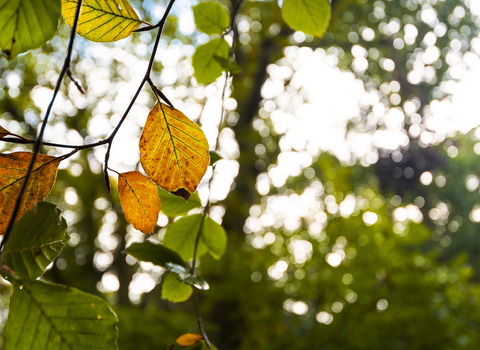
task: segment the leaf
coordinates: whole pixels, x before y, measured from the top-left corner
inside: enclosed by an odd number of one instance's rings
[[[209,153],[210,157],[210,165],[216,164],[215,163],[223,158],[220,154],[214,151],[210,151]]]
[[[283,0],[282,12],[285,22],[292,28],[296,30],[301,31],[307,34],[313,35],[318,37],[322,37],[328,26],[331,15],[331,8],[328,0]]]
[[[225,7],[220,4],[216,2],[211,1],[209,2],[204,2],[200,3],[192,8],[194,15],[194,19],[198,30],[202,31],[207,34],[220,34],[229,27],[230,23],[230,17],[228,12]]]
[[[27,350],[31,349],[40,350],[63,349],[88,350],[93,349],[116,350],[117,322],[116,316],[106,303],[100,298],[86,293],[74,288],[38,281],[20,280],[14,284],[12,294],[9,313],[5,331],[5,350]]]
[[[200,84],[207,84],[215,81],[222,73],[225,69],[218,61],[215,57],[223,58],[228,60],[229,56],[230,48],[227,42],[222,38],[216,38],[198,47],[193,57],[192,63],[195,71],[195,77]]]
[[[60,0],[0,0],[0,48],[10,60],[18,55],[32,49],[39,47],[50,39],[56,32],[61,12]]]
[[[61,252],[69,238],[66,232],[67,225],[65,220],[60,215],[60,211],[51,203],[42,202],[36,204],[33,210],[27,211],[24,215],[13,227],[10,237],[5,246],[2,253],[3,262],[13,270],[20,279],[35,279],[43,275],[47,267],[58,255]]]
[[[78,25],[77,31],[80,36],[95,42],[110,42],[119,40],[127,37],[133,33],[143,22],[138,17],[135,11],[127,0],[84,0]],[[78,0],[62,0],[62,12],[68,25],[72,28],[73,24]]]
[[[0,234],[4,233],[9,221],[15,205],[16,198],[18,195],[27,171],[28,165],[33,154],[29,152],[16,152],[8,154],[0,154]],[[33,209],[35,203],[43,201],[51,190],[55,182],[58,166],[61,158],[38,154],[33,171],[29,179],[27,190],[23,196],[20,208],[16,218],[17,222],[27,210]]]
[[[170,262],[178,265],[186,267],[186,264],[179,255],[179,254],[169,249],[164,246],[159,244],[155,244],[149,241],[145,241],[141,243],[133,243],[126,249],[127,253],[139,260],[149,262],[159,266],[166,267],[166,263]]]
[[[162,202],[162,207],[161,209],[164,214],[173,217],[185,214],[192,209],[200,207],[201,205],[200,199],[197,192],[194,192],[187,201],[180,197],[173,195],[162,189],[158,186],[158,193],[160,198]]]
[[[202,218],[202,213],[183,217],[176,221],[167,228],[163,242],[165,246],[175,251],[186,261],[192,258],[196,239],[200,226]],[[210,218],[206,218],[204,223],[197,250],[197,257],[199,257],[208,251],[215,259],[219,259],[225,250],[226,244],[226,234],[223,227]]]
[[[232,74],[237,74],[241,71],[237,63],[232,60],[215,55],[214,58],[222,67],[225,71],[229,71]]]
[[[179,345],[185,346],[189,346],[193,345],[202,340],[203,340],[203,336],[201,335],[194,334],[190,333],[186,333],[188,334],[184,334],[177,338],[176,341]]]
[[[204,134],[200,127],[189,119],[181,112],[160,102],[150,112],[140,139],[139,146],[141,154],[140,161],[147,175],[162,188],[187,200],[197,187],[207,169],[209,160],[208,149],[208,143]]]
[[[5,137],[6,136],[12,136],[25,140],[29,140],[19,135],[12,133],[0,126],[0,139]]]
[[[209,285],[202,277],[192,275],[185,267],[171,263],[166,263],[166,267],[179,276],[179,281],[180,281],[186,284],[194,287],[200,290],[209,290]]]
[[[153,233],[158,217],[160,210],[161,202],[157,191],[157,187],[153,182],[138,171],[123,173],[119,174],[118,183],[118,188],[120,197],[120,201],[127,221],[133,225],[137,229],[144,233]]]
[[[189,299],[193,291],[192,287],[178,280],[177,275],[170,273],[166,277],[163,281],[162,286],[162,298],[169,301],[177,303],[179,302],[183,302]]]

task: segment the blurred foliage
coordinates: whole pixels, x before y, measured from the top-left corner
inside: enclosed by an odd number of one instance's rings
[[[479,18],[469,9],[475,1],[406,0],[396,1],[333,0],[331,25],[322,39],[292,31],[284,24],[277,1],[244,2],[238,16],[239,35],[235,45],[235,58],[241,72],[234,75],[230,95],[237,107],[227,112],[220,140],[221,163],[236,162],[240,168],[227,198],[213,204],[211,215],[218,211],[228,237],[227,251],[218,262],[207,255],[197,267],[212,288],[200,294],[200,307],[208,334],[219,349],[477,349],[480,303],[479,274],[480,268],[477,206],[479,202],[479,133],[474,130],[462,133],[435,131],[428,122],[432,103],[452,98],[447,82],[459,82],[458,68],[469,53],[478,56],[471,43],[478,38]],[[192,300],[178,305],[162,299],[161,283],[165,270],[147,263],[138,263],[124,252],[126,242],[143,241],[146,237],[125,222],[116,189],[109,194],[104,185],[99,161],[102,151],[83,151],[59,172],[57,183],[47,200],[58,205],[68,223],[69,243],[44,278],[105,297],[119,315],[119,349],[167,348],[183,333],[199,333]],[[385,109],[401,109],[403,118],[396,131],[408,141],[394,149],[375,147],[376,160],[352,156],[348,162],[320,150],[302,170],[277,187],[268,182],[267,191],[259,191],[262,179],[267,179],[282,154],[282,132],[277,132],[265,102],[288,98],[295,92],[291,77],[284,80],[284,93],[276,100],[264,98],[261,91],[273,65],[299,68],[284,58],[289,48],[318,49],[335,58],[335,66],[352,73]],[[72,83],[64,84],[47,140],[81,143],[94,141],[108,134],[98,129],[100,119],[111,129],[122,110],[123,88],[140,74],[134,67],[144,65],[152,44],[152,34],[146,31],[114,44],[100,45],[78,39],[71,70],[88,92],[83,98]],[[11,62],[0,57],[0,124],[10,131],[32,139],[42,116],[42,106],[55,82],[65,53],[69,28],[62,23],[56,37],[46,45]],[[180,6],[167,22],[152,78],[174,104],[194,112],[191,118],[208,127],[208,118],[199,112],[223,86],[223,78],[205,88],[194,80],[191,57],[195,48],[209,40],[203,33],[180,30],[183,21],[193,21]],[[375,105],[365,106],[345,127],[345,139],[353,133],[369,135],[389,128],[375,113]],[[166,1],[131,1],[143,20],[154,23],[162,14]],[[0,284],[0,324],[4,326],[8,304],[8,286]],[[154,102],[153,94],[142,93],[140,107],[132,113],[139,119]],[[174,219],[161,215],[153,239],[162,241],[166,225]],[[134,119],[130,125],[133,135],[140,136],[141,122]],[[118,290],[105,289],[112,275],[118,279]],[[0,143],[2,152],[29,148]],[[228,142],[234,142],[236,151],[228,151]],[[233,3],[221,1],[231,12]],[[174,71],[175,80],[165,73]],[[125,168],[136,170],[128,161]],[[431,174],[430,185],[424,180]]]

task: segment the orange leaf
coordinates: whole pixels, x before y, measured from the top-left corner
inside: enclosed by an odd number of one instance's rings
[[[161,203],[158,194],[157,187],[153,182],[138,171],[130,172],[119,174],[118,186],[121,204],[127,221],[133,225],[137,229],[144,233],[153,233],[157,221]]]
[[[16,199],[23,183],[32,154],[31,152],[17,152],[8,154],[0,154],[0,234],[4,234],[14,208]],[[15,220],[18,221],[26,211],[33,209],[35,203],[43,201],[49,193],[54,185],[59,165],[61,158],[39,154],[36,160],[33,171],[28,182],[27,189],[22,198],[20,209]]]
[[[189,119],[181,112],[162,103],[156,105],[149,113],[139,144],[141,155],[140,161],[147,175],[162,188],[187,200],[195,190],[206,171],[209,163],[208,143],[204,134],[200,127]]]
[[[4,137],[9,135],[17,137],[21,139],[27,140],[27,139],[23,137],[10,132],[1,126],[0,127],[0,139]]]
[[[177,337],[176,341],[179,345],[186,346],[190,346],[195,344],[203,339],[203,337],[204,336],[195,334],[189,333],[181,335],[178,339]]]

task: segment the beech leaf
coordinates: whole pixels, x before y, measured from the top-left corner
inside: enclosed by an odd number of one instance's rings
[[[181,112],[162,103],[158,104],[150,111],[138,145],[141,153],[140,161],[147,175],[157,184],[164,189],[187,200],[195,190],[206,171],[209,163],[208,143],[204,134],[200,127],[189,119]]]
[[[215,38],[197,48],[193,57],[192,61],[195,77],[200,84],[208,84],[215,81],[222,73],[226,68],[219,62],[219,58],[228,61],[230,51],[230,47],[224,38]]]
[[[149,179],[141,173],[137,171],[126,172],[119,174],[118,181],[118,188],[120,197],[120,201],[127,221],[132,224],[134,228],[144,233],[153,233],[158,217],[160,210],[161,202],[157,190],[157,186]]]
[[[165,215],[173,217],[185,214],[192,209],[200,207],[201,205],[200,199],[197,192],[194,192],[187,201],[180,197],[174,195],[158,187],[158,193],[160,197],[162,202],[162,206],[161,210]]]
[[[4,128],[0,126],[0,139],[5,137],[6,136],[13,136],[18,138],[20,139],[27,140],[29,140],[21,136],[10,132]]]
[[[0,154],[0,235],[4,234],[14,208],[16,199],[20,191],[30,161],[33,153],[27,152],[17,152],[6,154]],[[27,210],[33,209],[35,203],[43,201],[49,193],[54,185],[59,165],[61,158],[46,155],[38,154],[33,170],[28,182],[27,189],[22,199],[20,209],[16,218],[17,222]]]
[[[293,29],[304,32],[306,34],[322,37],[328,26],[331,15],[331,8],[328,0],[283,0],[282,13],[286,23]]]
[[[191,295],[193,291],[192,287],[186,284],[181,281],[179,281],[177,275],[173,274],[174,273],[170,273],[163,279],[162,286],[162,298],[169,301],[176,303],[181,302],[188,300]]]
[[[86,293],[74,288],[39,281],[20,280],[13,285],[13,287],[8,318],[5,329],[5,350],[41,350],[64,349],[88,350],[92,349],[117,350],[116,337],[117,339],[116,316],[104,300],[96,296]]]
[[[3,263],[12,269],[20,279],[35,279],[41,276],[45,272],[47,267],[59,254],[69,239],[69,237],[66,232],[67,225],[65,220],[60,216],[60,212],[54,204],[44,202],[35,204],[34,210],[27,211],[24,215],[13,227],[10,237],[5,246],[2,252]]]
[[[128,37],[143,23],[138,17],[135,11],[127,0],[84,0],[78,25],[77,31],[80,36],[95,42],[110,42],[119,40]],[[78,0],[62,0],[62,12],[66,21],[71,28],[73,24]]]
[[[200,335],[189,333],[186,334],[184,334],[177,338],[176,341],[179,345],[185,346],[189,346],[193,345],[198,342],[204,339],[202,335]]]
[[[0,0],[0,49],[11,59],[20,54],[32,49],[39,47],[53,37],[56,31],[61,13],[61,9],[60,0]]]
[[[230,23],[230,17],[228,12],[225,7],[217,2],[210,1],[200,3],[192,8],[194,15],[194,19],[198,30],[202,31],[207,34],[220,34],[229,27]]]
[[[167,230],[164,237],[164,245],[169,248],[175,251],[186,261],[192,258],[196,239],[200,226],[202,218],[202,213],[183,217],[168,226]],[[223,227],[210,218],[206,218],[205,220],[197,249],[197,258],[208,251],[215,259],[220,259],[226,247],[227,238]]]
[[[127,253],[131,255],[135,258],[142,261],[149,262],[159,266],[165,267],[168,262],[178,265],[186,267],[186,264],[179,255],[179,254],[171,250],[160,244],[155,244],[147,240],[143,242],[139,243],[133,243],[126,249]]]

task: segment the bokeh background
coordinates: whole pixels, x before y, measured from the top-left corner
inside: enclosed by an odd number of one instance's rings
[[[199,1],[178,0],[168,21],[155,61],[152,79],[175,106],[200,125],[213,146],[219,130],[219,160],[209,192],[210,167],[198,190],[203,203],[211,196],[210,216],[226,228],[229,240],[226,254],[219,262],[205,256],[198,269],[212,288],[200,294],[200,306],[208,334],[219,349],[477,349],[480,345],[480,161],[480,0],[333,0],[331,24],[322,40],[290,29],[283,23],[278,1],[245,1],[237,18],[238,34],[235,38],[235,58],[242,71],[227,81],[226,97],[222,103],[225,74],[209,86],[199,85],[193,76],[192,53],[209,38],[196,30],[191,7]],[[110,195],[104,185],[102,168],[106,147],[83,151],[61,163],[57,183],[47,200],[61,207],[71,240],[44,278],[105,297],[119,316],[119,349],[164,349],[183,333],[198,331],[192,299],[178,305],[161,299],[162,268],[138,261],[124,252],[126,245],[148,239],[160,241],[171,218],[160,214],[155,235],[147,238],[124,220],[115,185]],[[57,143],[81,144],[98,141],[108,136],[121,117],[146,70],[155,32],[142,32],[112,44],[96,44],[78,37],[73,56],[73,74],[88,92],[83,96],[69,80],[61,90],[45,139]],[[0,125],[14,133],[33,138],[49,103],[66,51],[69,29],[65,23],[49,43],[10,62],[0,57]],[[113,144],[110,166],[117,171],[140,170],[138,140],[148,113],[155,101],[150,89],[145,88]],[[162,17],[167,2],[163,0],[130,1],[142,19],[154,23]],[[0,324],[3,328],[8,314],[9,284],[1,281]],[[28,146],[0,143],[1,152],[27,150]],[[66,150],[45,147],[48,154],[57,155]],[[230,8],[236,2],[220,1]],[[225,118],[221,121],[223,103]]]

